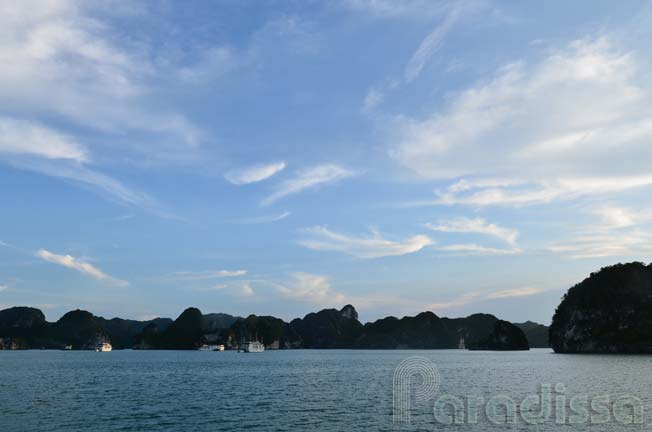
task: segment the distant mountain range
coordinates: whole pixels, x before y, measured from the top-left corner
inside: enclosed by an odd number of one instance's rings
[[[446,349],[462,347],[487,350],[519,350],[551,346],[557,353],[652,353],[652,265],[635,262],[605,267],[568,290],[555,312],[550,328],[530,321],[513,324],[488,314],[476,314],[461,318],[444,318],[427,311],[412,317],[388,317],[362,325],[354,308],[351,304],[339,309],[326,309],[286,322],[276,317],[251,315],[245,318],[222,314],[202,314],[197,308],[188,308],[175,320],[164,318],[142,321],[115,318],[108,320],[80,309],[69,312],[53,323],[47,322],[41,310],[28,307],[15,307],[0,311],[0,349],[60,348],[90,349],[100,342],[109,341],[117,349],[196,349],[203,344],[222,344],[234,350],[243,340],[258,339],[269,349],[307,348],[404,349]]]
[[[48,323],[40,310],[28,307],[15,307],[0,311],[0,349],[18,349],[35,348],[60,349],[67,347],[74,349],[90,349],[98,343],[108,341],[117,349],[196,349],[203,344],[221,343],[232,349],[236,349],[243,340],[258,339],[270,349],[304,348],[409,349],[440,349],[464,347],[471,349],[504,350],[526,350],[530,347],[547,347],[547,327],[530,322],[515,325],[487,314],[477,314],[462,318],[441,318],[431,312],[424,312],[412,317],[387,317],[371,323],[362,324],[354,307],[349,304],[340,310],[326,309],[286,322],[276,317],[251,315],[245,318],[222,314],[202,314],[197,308],[187,308],[177,319],[159,318],[147,321],[139,321],[114,318],[109,320],[81,310],[75,310],[67,313],[54,323]]]

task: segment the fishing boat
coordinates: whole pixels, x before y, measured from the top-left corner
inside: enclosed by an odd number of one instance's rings
[[[96,345],[95,350],[97,352],[108,352],[112,351],[112,346],[111,344],[107,342],[103,342]]]
[[[255,353],[264,352],[265,348],[263,344],[261,342],[257,341],[247,341],[249,342],[244,342],[241,348],[243,352],[248,353]]]

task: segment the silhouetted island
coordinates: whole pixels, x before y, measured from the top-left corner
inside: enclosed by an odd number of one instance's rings
[[[286,322],[276,317],[251,315],[245,318],[222,314],[203,314],[197,308],[188,308],[175,320],[160,318],[147,321],[126,320],[118,318],[108,320],[81,310],[70,311],[53,323],[48,323],[40,310],[27,307],[15,307],[0,311],[0,349],[22,349],[35,348],[58,349],[91,349],[102,341],[110,342],[115,349],[168,349],[191,350],[206,344],[223,344],[229,349],[236,349],[242,340],[257,338],[269,349],[311,348],[328,349],[439,349],[462,348],[492,350],[529,350],[527,338],[519,327],[488,314],[476,314],[463,318],[441,318],[431,312],[424,312],[412,317],[388,317],[370,323],[362,324],[354,307],[348,304],[340,310],[326,309]]]
[[[636,262],[603,268],[569,290],[564,296],[554,315],[549,331],[551,345],[555,352],[562,353],[652,353],[652,266]]]

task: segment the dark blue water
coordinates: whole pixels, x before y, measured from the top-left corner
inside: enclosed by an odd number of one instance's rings
[[[314,430],[318,431],[433,430],[600,430],[611,431],[648,429],[650,422],[652,387],[652,356],[592,356],[556,355],[547,350],[510,353],[472,352],[455,350],[419,351],[291,350],[249,354],[230,352],[120,351],[108,353],[43,351],[0,352],[0,431],[159,431]],[[426,357],[437,366],[441,379],[438,395],[491,397],[497,394],[507,395],[515,400],[540,393],[540,385],[563,383],[567,395],[610,396],[634,395],[644,402],[645,425],[627,425],[612,419],[606,424],[557,425],[554,418],[540,425],[529,425],[518,419],[515,424],[495,424],[481,416],[476,424],[444,425],[433,414],[433,402],[412,401],[410,425],[393,423],[392,377],[396,367],[402,360],[415,355]]]

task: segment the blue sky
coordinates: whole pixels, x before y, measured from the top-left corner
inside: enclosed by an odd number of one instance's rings
[[[207,312],[272,314],[288,319],[325,307],[355,304],[363,320],[430,310],[447,317],[486,311],[508,320],[548,322],[564,290],[602,266],[621,261],[648,261],[652,246],[652,207],[648,205],[652,183],[652,71],[649,54],[652,30],[652,4],[640,0],[617,5],[608,1],[535,3],[477,1],[461,2],[360,0],[216,2],[35,0],[0,4],[0,199],[0,306],[30,305],[42,308],[50,320],[78,306],[107,317],[174,317],[191,304]]]

